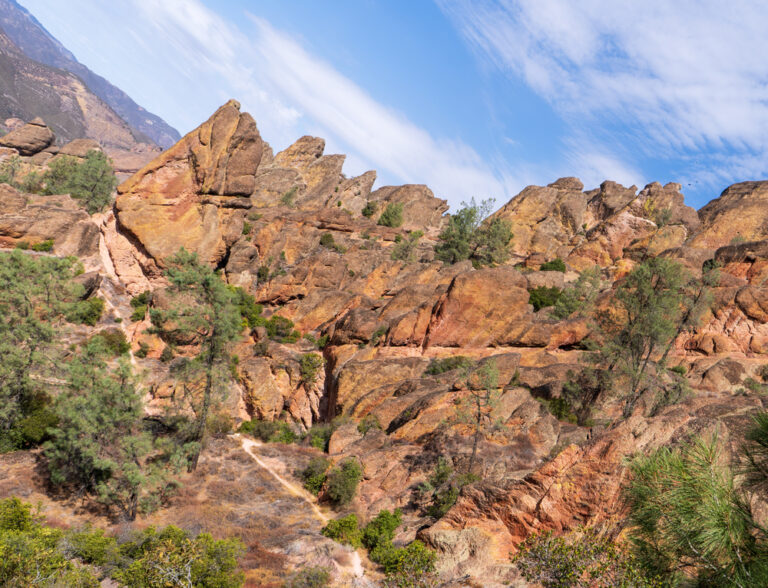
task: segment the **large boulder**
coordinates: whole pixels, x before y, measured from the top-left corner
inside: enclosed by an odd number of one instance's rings
[[[240,105],[233,100],[218,109],[209,120],[119,186],[116,207],[119,225],[139,241],[143,247],[159,263],[183,247],[199,254],[203,260],[215,264],[225,257],[228,249],[241,235],[243,223],[243,207],[251,207],[247,199],[238,197],[249,196],[254,188],[256,171],[261,161],[262,141],[255,123],[250,115],[239,111]]]
[[[735,184],[725,189],[718,198],[710,202],[699,211],[701,226],[688,243],[691,247],[708,248],[717,248],[731,244],[732,242],[757,241],[768,238],[768,181],[750,181]]]
[[[42,151],[51,145],[55,139],[53,132],[46,125],[43,120],[38,117],[34,119],[25,125],[10,132],[6,135],[0,138],[0,146],[12,148],[16,150],[23,156],[31,156]]]

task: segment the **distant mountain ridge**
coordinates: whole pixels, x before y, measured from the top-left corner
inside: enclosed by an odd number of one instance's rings
[[[11,42],[27,57],[42,64],[74,74],[84,82],[87,88],[107,104],[130,128],[137,142],[152,142],[164,148],[171,146],[181,138],[180,133],[159,117],[140,106],[121,90],[77,61],[74,55],[47,31],[28,10],[13,0],[0,0],[0,27]]]

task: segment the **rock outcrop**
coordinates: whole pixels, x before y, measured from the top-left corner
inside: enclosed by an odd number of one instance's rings
[[[36,117],[24,126],[10,132],[6,135],[0,138],[0,146],[11,148],[16,150],[20,155],[31,156],[42,151],[50,146],[54,142],[55,138],[53,132],[49,129],[41,118]]]

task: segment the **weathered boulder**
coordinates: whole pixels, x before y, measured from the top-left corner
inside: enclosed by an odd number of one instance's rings
[[[717,248],[728,245],[735,241],[758,241],[768,238],[768,181],[750,181],[735,184],[726,188],[718,198],[710,202],[699,211],[701,226],[687,244],[693,247],[708,248]]]
[[[39,117],[34,119],[22,127],[11,131],[6,135],[0,138],[0,146],[12,148],[18,151],[20,155],[30,156],[42,151],[51,145],[56,140],[53,133]]]
[[[85,158],[89,152],[93,150],[98,151],[102,151],[101,147],[97,141],[90,139],[76,139],[62,146],[59,151],[59,155],[63,155],[80,158]]]
[[[22,241],[30,245],[53,239],[53,252],[58,255],[74,255],[85,258],[97,255],[99,243],[99,229],[79,203],[67,195],[59,196],[41,196],[20,193],[6,184],[0,184],[0,243],[6,246],[13,246]]]
[[[129,179],[118,188],[116,207],[119,225],[139,241],[145,250],[159,263],[183,247],[199,254],[203,260],[216,264],[226,255],[228,249],[241,235],[244,215],[240,207],[240,196],[249,196],[255,185],[254,177],[262,155],[262,141],[252,117],[246,113],[240,114],[238,102],[231,101],[219,108],[210,119]]]

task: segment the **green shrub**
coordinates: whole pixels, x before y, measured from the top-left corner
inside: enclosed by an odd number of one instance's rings
[[[243,223],[242,234],[244,236],[249,236],[252,231],[252,225],[246,221],[246,222]]]
[[[10,432],[15,439],[15,444],[18,449],[26,449],[36,447],[40,445],[50,438],[49,430],[58,424],[58,418],[55,412],[43,406],[30,412],[23,418],[16,422]]]
[[[682,364],[674,366],[673,366],[669,368],[669,372],[670,371],[682,376],[685,376],[687,372],[687,368],[683,365]]]
[[[561,421],[573,423],[577,423],[577,417],[573,412],[570,404],[564,397],[558,397],[549,399],[540,398],[538,399],[554,417]],[[576,385],[572,382],[566,382],[563,386]]]
[[[104,210],[111,201],[112,193],[117,183],[110,161],[106,155],[100,151],[93,150],[88,152],[84,160],[80,161],[71,157],[64,157],[52,159],[48,169],[43,176],[45,194],[69,194],[74,198],[82,201],[84,207],[91,214]]]
[[[435,248],[435,258],[444,263],[451,264],[470,259],[475,267],[504,263],[510,257],[510,242],[513,236],[510,222],[499,217],[487,218],[493,207],[493,200],[489,199],[477,204],[473,198],[470,203],[462,203],[462,208],[450,217],[447,225],[439,236],[440,242]]]
[[[375,214],[377,210],[377,206],[376,202],[368,201],[362,211],[362,215],[369,218]]]
[[[464,369],[469,367],[474,363],[471,359],[465,356],[458,355],[439,359],[432,359],[429,365],[425,371],[425,374],[430,375],[437,375],[458,369]]]
[[[139,341],[139,349],[135,352],[135,356],[141,359],[146,358],[150,349],[149,345],[143,341]]]
[[[763,364],[765,365],[760,366],[757,373],[763,382],[768,382],[768,364]]]
[[[326,526],[322,529],[321,534],[339,543],[349,545],[355,548],[361,547],[362,543],[362,534],[358,526],[358,521],[357,516],[353,513],[341,518],[330,520]]]
[[[433,471],[428,480],[431,485],[436,488],[447,482],[453,474],[453,468],[449,461],[445,457],[440,457]]]
[[[378,225],[394,228],[400,227],[403,222],[403,203],[389,203],[378,219]]]
[[[372,346],[376,346],[382,338],[386,336],[388,332],[388,327],[386,326],[379,327],[372,333],[370,342]]]
[[[104,299],[96,297],[85,300],[81,300],[70,304],[65,312],[65,317],[70,323],[83,324],[90,326],[95,326],[99,321],[102,315],[105,305]]]
[[[26,241],[22,240],[23,241],[17,241],[15,245],[15,249],[23,250],[27,250],[30,248],[30,244]]]
[[[242,542],[236,538],[217,540],[207,533],[201,533],[193,538],[185,531],[173,526],[169,526],[158,532],[153,526],[143,531],[132,541],[124,543],[120,546],[121,556],[134,560],[128,565],[113,572],[113,579],[128,588],[162,588],[179,585],[224,588],[236,588],[242,586],[244,579],[243,573],[237,569],[237,560],[245,551]],[[168,578],[187,578],[183,582],[169,581]]]
[[[308,441],[309,445],[321,451],[327,451],[330,438],[337,427],[332,423],[328,423],[326,424],[316,424],[307,433],[306,438]]]
[[[294,324],[290,319],[276,315],[272,315],[264,324],[267,331],[267,335],[272,339],[281,343],[295,343],[301,337],[298,331],[293,330]]]
[[[597,265],[581,272],[576,282],[564,289],[560,296],[559,296],[551,313],[554,318],[561,319],[565,319],[576,313],[582,314],[589,313],[599,293],[601,285],[601,270]]]
[[[555,306],[562,292],[558,287],[549,287],[541,286],[536,288],[535,288],[529,292],[529,303],[533,305],[535,311],[538,311],[542,308]]]
[[[54,244],[53,240],[50,239],[31,245],[31,250],[38,252],[49,252],[53,250]]]
[[[325,334],[320,337],[317,340],[316,344],[317,348],[321,350],[325,348],[328,343],[329,339],[330,338],[328,334]]]
[[[304,385],[311,386],[317,379],[318,373],[324,364],[323,358],[319,355],[315,353],[308,353],[302,355],[299,362],[300,366],[301,380]]]
[[[564,273],[566,271],[566,267],[564,261],[559,257],[555,259],[547,262],[546,262],[540,266],[540,271],[555,271]]]
[[[264,282],[269,280],[270,272],[268,265],[261,265],[257,271],[257,278],[259,282]]]
[[[281,421],[266,421],[255,419],[243,422],[239,427],[238,432],[251,435],[259,439],[264,442],[272,442],[288,444],[294,443],[298,438],[297,434],[293,431],[288,423]]]
[[[115,564],[119,556],[117,541],[114,537],[106,536],[102,529],[93,529],[87,525],[85,528],[67,533],[64,539],[67,550],[80,559],[89,564],[101,567],[110,564]]]
[[[378,547],[391,543],[394,537],[396,530],[402,522],[402,513],[400,509],[395,509],[393,513],[387,510],[382,510],[363,528],[361,540],[363,546],[372,552]]]
[[[264,324],[264,320],[261,316],[264,307],[260,304],[256,303],[255,298],[246,292],[242,287],[228,286],[228,288],[232,294],[234,299],[233,301],[237,308],[243,322],[244,327],[252,328]]]
[[[118,328],[112,328],[101,331],[92,337],[92,340],[98,340],[109,354],[113,356],[118,356],[123,355],[129,352],[131,348],[124,332]]]
[[[327,493],[331,501],[338,506],[343,506],[349,503],[354,497],[359,483],[362,478],[362,469],[358,461],[353,458],[347,458],[340,465],[330,471],[327,481]]]
[[[248,220],[253,221],[257,221],[261,219],[263,215],[260,213],[254,211],[250,211],[247,215]]]
[[[174,354],[173,349],[169,346],[165,346],[162,351],[159,359],[161,362],[166,363],[170,361],[174,358]]]
[[[316,495],[318,495],[326,480],[326,473],[331,463],[328,459],[321,457],[313,457],[306,468],[300,472],[300,476],[303,481],[304,488]]]
[[[326,232],[321,235],[320,240],[320,245],[326,248],[331,249],[339,253],[345,253],[346,249],[341,245],[336,243],[333,236],[330,232]]]
[[[399,234],[391,253],[391,259],[396,261],[398,260],[407,262],[411,262],[415,261],[415,253],[419,240],[424,234],[422,231],[411,231],[404,240]]]
[[[365,436],[370,430],[382,430],[382,426],[377,416],[372,414],[368,414],[359,422],[357,428],[359,432]]]
[[[388,585],[400,587],[424,587],[436,585],[435,576],[435,565],[437,558],[436,552],[428,548],[420,541],[416,540],[403,548],[396,548],[390,544],[387,548],[382,549],[378,556],[379,562],[382,566],[387,576]]]
[[[457,501],[460,491],[460,489],[450,485],[448,487],[436,490],[433,495],[432,502],[427,508],[427,515],[439,519],[443,517]]]

